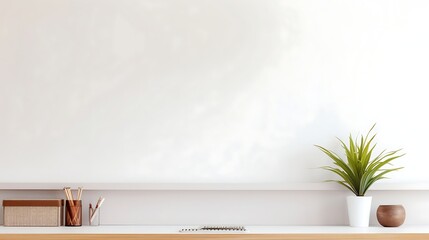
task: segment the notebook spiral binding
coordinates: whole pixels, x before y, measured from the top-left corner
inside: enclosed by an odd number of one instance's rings
[[[245,227],[241,226],[202,226],[204,227],[196,228],[185,228],[180,230],[179,232],[187,232],[206,231],[246,231]]]

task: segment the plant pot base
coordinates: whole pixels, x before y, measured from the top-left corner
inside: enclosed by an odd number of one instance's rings
[[[351,227],[368,227],[369,225],[369,220],[371,207],[372,197],[358,196],[351,196],[347,197],[347,202],[349,219],[349,223]]]

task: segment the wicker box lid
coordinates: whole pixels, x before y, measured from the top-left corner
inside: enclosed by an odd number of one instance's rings
[[[3,206],[6,207],[15,207],[19,206],[24,207],[26,206],[31,207],[37,206],[46,207],[59,207],[64,206],[64,201],[61,199],[39,199],[37,200],[3,200]]]

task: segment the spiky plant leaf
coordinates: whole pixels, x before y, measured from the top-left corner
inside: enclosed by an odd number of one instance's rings
[[[373,151],[377,144],[373,142],[377,134],[370,135],[376,124],[374,124],[367,133],[365,137],[363,135],[355,140],[354,141],[351,133],[348,139],[349,146],[343,141],[337,137],[344,151],[345,156],[347,160],[342,159],[338,154],[319,145],[314,145],[318,148],[330,158],[335,166],[323,166],[322,169],[332,172],[339,176],[342,180],[327,180],[330,182],[335,182],[345,187],[351,191],[357,196],[364,196],[368,189],[377,181],[386,178],[385,174],[402,169],[402,167],[397,168],[383,169],[387,165],[391,165],[392,161],[404,155],[405,154],[398,154],[401,149],[387,152],[384,150],[375,157],[372,157]]]

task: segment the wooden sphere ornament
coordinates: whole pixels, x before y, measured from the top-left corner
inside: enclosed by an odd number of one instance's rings
[[[383,226],[386,227],[397,227],[403,224],[405,220],[406,215],[404,207],[401,205],[380,205],[377,209],[377,214],[376,212],[378,222]]]

